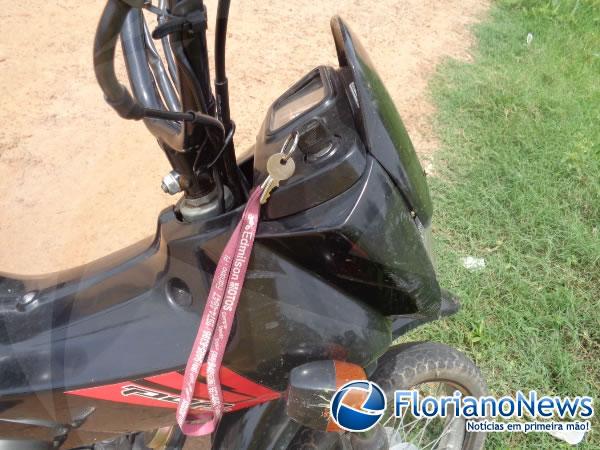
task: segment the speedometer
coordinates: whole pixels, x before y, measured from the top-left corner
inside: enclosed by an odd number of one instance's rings
[[[280,129],[288,124],[298,117],[311,110],[321,103],[326,99],[329,90],[325,80],[324,82],[322,73],[319,69],[315,69],[293,86],[276,101],[273,105],[269,125],[269,131],[272,133]]]

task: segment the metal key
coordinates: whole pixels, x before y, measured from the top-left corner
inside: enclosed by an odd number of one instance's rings
[[[292,176],[295,170],[295,162],[291,158],[292,154],[297,148],[299,136],[297,132],[293,132],[286,140],[280,152],[275,154],[271,155],[267,161],[267,168],[268,176],[261,185],[263,191],[260,198],[260,203],[265,204],[270,196],[272,191],[279,186],[279,182],[286,180]]]

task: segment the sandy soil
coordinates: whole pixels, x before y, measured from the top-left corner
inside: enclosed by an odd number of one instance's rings
[[[32,274],[55,271],[88,262],[153,233],[158,212],[174,200],[160,191],[160,179],[170,169],[164,156],[142,123],[122,121],[105,105],[94,78],[91,63],[92,39],[103,1],[32,0],[27,2],[8,2],[0,12],[2,35],[0,45],[0,271]],[[488,0],[412,0],[396,1],[328,0],[316,2],[292,2],[281,0],[257,1],[233,1],[228,46],[228,60],[233,116],[238,125],[237,148],[242,151],[251,145],[269,104],[302,75],[319,64],[336,64],[335,52],[329,29],[329,16],[339,14],[348,21],[372,56],[405,121],[421,158],[430,160],[437,145],[428,125],[433,110],[426,96],[426,84],[436,65],[445,57],[468,58],[471,39],[467,26],[482,17]],[[208,10],[214,20],[216,0],[210,0]]]

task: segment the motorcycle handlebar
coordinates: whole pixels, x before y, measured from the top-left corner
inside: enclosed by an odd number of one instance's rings
[[[94,41],[94,50],[93,55],[95,75],[107,102],[120,116],[126,119],[140,120],[145,116],[145,110],[132,96],[126,87],[119,82],[115,72],[114,60],[117,41],[126,16],[132,7],[139,7],[143,6],[143,1],[129,0],[108,0],[98,24]]]
[[[116,44],[127,16],[131,8],[141,8],[145,0],[108,0],[98,24],[94,42],[94,69],[97,80],[104,94],[106,102],[123,118],[138,120],[145,118],[153,118],[178,121],[183,120],[200,124],[218,129],[221,138],[225,139],[225,129],[223,123],[209,115],[198,112],[189,111],[184,113],[147,108],[137,102],[125,86],[120,83],[116,75],[114,64]]]

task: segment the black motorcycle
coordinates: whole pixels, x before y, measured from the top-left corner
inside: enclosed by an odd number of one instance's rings
[[[392,414],[392,400],[379,424],[364,433],[330,431],[329,400],[341,381],[357,368],[383,389],[389,401],[395,389],[416,389],[435,396],[459,391],[466,395],[485,396],[487,387],[477,367],[464,355],[445,345],[425,342],[391,346],[395,339],[421,324],[455,313],[460,307],[452,294],[439,287],[430,253],[432,208],[425,177],[397,110],[362,46],[341,18],[335,16],[330,22],[340,67],[318,66],[296,83],[271,105],[251,155],[236,162],[233,139],[235,126],[230,117],[225,55],[229,0],[219,0],[215,32],[213,91],[206,38],[207,12],[202,0],[160,0],[157,6],[146,0],[108,0],[98,25],[94,46],[94,70],[107,102],[125,119],[143,120],[174,168],[162,181],[163,191],[181,196],[177,203],[160,213],[156,235],[92,263],[46,276],[28,277],[10,274],[0,275],[0,450],[75,449],[180,449],[186,441],[174,419],[184,371],[219,256],[242,212],[250,191],[267,177],[266,163],[293,133],[296,139],[295,174],[274,191],[264,206],[243,292],[221,370],[226,413],[211,440],[215,449],[481,449],[486,435],[465,431],[465,419],[458,416],[425,420]],[[117,79],[114,68],[115,48],[120,35],[132,94]],[[191,410],[201,411],[209,408],[204,377],[198,378]],[[145,16],[157,15],[156,26],[151,32]]]

